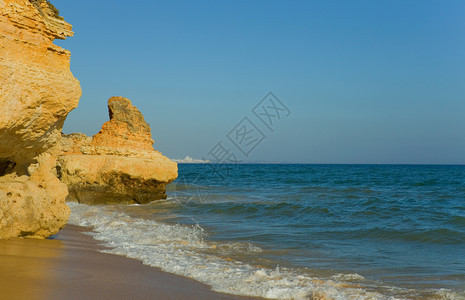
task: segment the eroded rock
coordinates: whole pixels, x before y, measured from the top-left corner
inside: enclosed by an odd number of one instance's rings
[[[44,238],[52,235],[56,233],[66,224],[70,212],[68,206],[63,202],[68,194],[67,186],[60,182],[57,178],[51,171],[55,168],[56,160],[50,153],[43,153],[37,159],[37,163],[29,166],[30,176],[25,175],[19,176],[13,173],[0,177],[0,238],[24,237],[35,238]]]
[[[103,125],[99,133],[91,138],[81,133],[62,135],[62,153],[58,161],[58,175],[62,182],[67,184],[69,188],[68,201],[76,201],[86,204],[121,204],[144,203],[166,198],[165,186],[177,178],[177,164],[164,156],[159,152],[154,150],[150,127],[145,121],[139,110],[131,104],[131,100],[121,97],[111,97],[108,103],[110,120]]]
[[[79,82],[70,71],[70,52],[53,44],[54,39],[62,39],[73,35],[70,24],[54,16],[45,0],[30,1],[26,0],[0,0],[0,238],[10,238],[18,236],[37,238],[47,237],[57,232],[68,221],[69,209],[64,202],[68,189],[54,175],[62,127],[67,114],[77,106],[81,93]]]

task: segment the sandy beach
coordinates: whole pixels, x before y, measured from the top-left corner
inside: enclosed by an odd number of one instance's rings
[[[115,255],[100,253],[98,250],[103,248],[91,236],[82,233],[89,229],[68,224],[64,229],[50,239],[44,240],[21,239],[5,240],[0,240],[0,299],[253,299],[245,297],[238,297],[214,292],[207,286],[190,279],[163,272],[157,269],[144,265],[139,261]]]

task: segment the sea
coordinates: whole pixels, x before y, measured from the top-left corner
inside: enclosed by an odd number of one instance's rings
[[[189,277],[212,287],[216,291],[239,295],[258,296],[273,299],[465,299],[465,165],[362,165],[254,164],[179,164],[179,178],[167,187],[167,199],[146,204],[123,206],[89,206],[68,202],[72,212],[69,223],[93,228],[92,237],[111,248],[107,252],[137,259],[148,265],[176,274]]]

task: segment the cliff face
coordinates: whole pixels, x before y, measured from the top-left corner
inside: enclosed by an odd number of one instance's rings
[[[121,204],[144,203],[166,198],[165,186],[177,178],[177,164],[153,149],[150,127],[145,121],[139,110],[131,104],[130,100],[122,97],[111,97],[108,103],[110,120],[103,125],[99,133],[91,138],[81,133],[66,135],[62,136],[62,153],[58,161],[59,170],[58,174],[61,181],[67,184],[69,188],[68,200],[88,204],[108,204],[117,203]]]
[[[71,25],[59,18],[54,17],[46,1],[10,0],[0,0],[0,224],[0,238],[9,238],[17,236],[46,237],[55,233],[68,221],[69,209],[64,202],[67,192],[66,186],[59,181],[54,174],[62,126],[68,113],[77,106],[81,93],[79,82],[75,79],[70,71],[70,52],[53,44],[54,39],[63,39],[72,35]]]

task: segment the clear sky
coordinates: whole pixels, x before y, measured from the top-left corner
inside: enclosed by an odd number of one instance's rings
[[[239,160],[252,161],[322,163],[465,163],[465,0],[356,1],[258,1],[119,1],[85,1],[52,0],[62,16],[74,26],[75,36],[55,43],[72,51],[71,70],[81,83],[83,94],[78,108],[69,115],[64,129],[65,133],[80,132],[93,136],[108,119],[107,101],[110,96],[126,96],[141,110],[151,127],[156,149],[172,158],[205,157],[218,142],[235,154]],[[274,121],[271,131],[251,111],[271,90],[291,112]],[[235,127],[245,116],[265,137],[245,156],[231,141],[243,123]]]

